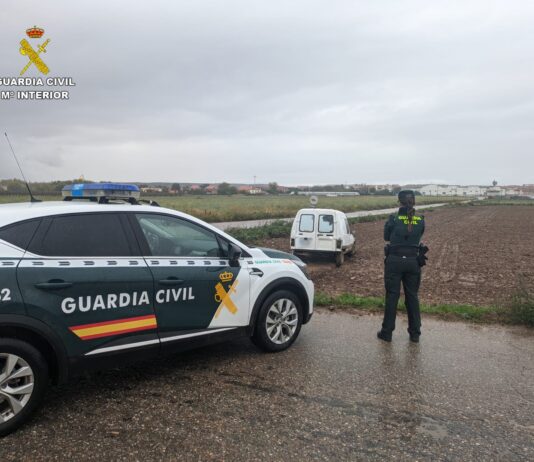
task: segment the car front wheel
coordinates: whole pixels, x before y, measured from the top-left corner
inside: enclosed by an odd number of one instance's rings
[[[266,351],[275,352],[284,350],[290,347],[299,335],[302,323],[302,308],[299,300],[292,292],[285,290],[280,290],[272,294],[265,300],[260,309],[257,319],[254,333],[252,337],[253,342],[259,347]]]
[[[18,339],[2,338],[0,342],[0,436],[4,436],[15,430],[26,421],[41,402],[47,387],[49,379],[46,361],[38,350],[31,345]]]

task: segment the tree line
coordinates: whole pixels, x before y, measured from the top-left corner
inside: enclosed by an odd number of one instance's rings
[[[303,188],[293,187],[281,187],[275,182],[271,182],[266,185],[249,186],[255,193],[276,195],[277,194],[296,194],[301,191],[341,192],[352,191],[358,192],[362,195],[388,195],[397,194],[401,188],[396,186],[389,189],[378,188],[370,185],[353,185],[349,186],[340,184],[311,186]],[[248,194],[252,193],[247,189],[239,189],[235,186],[226,182],[218,184],[198,184],[194,185],[174,182],[171,186],[139,183],[139,187],[146,190],[147,195],[196,195],[217,194],[221,195]],[[31,182],[30,186],[34,195],[60,195],[64,186],[76,183],[92,183],[93,181],[82,179],[45,182]],[[20,195],[27,194],[27,188],[23,181],[15,179],[0,180],[0,194],[9,195]]]

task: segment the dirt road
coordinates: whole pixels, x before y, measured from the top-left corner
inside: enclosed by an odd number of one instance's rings
[[[534,206],[462,206],[425,211],[426,227],[424,241],[430,248],[428,265],[424,269],[421,298],[425,303],[490,305],[509,302],[521,283],[534,289]],[[370,223],[353,224],[359,246],[356,255],[339,268],[329,261],[311,261],[310,268],[317,290],[334,295],[346,292],[367,296],[383,296],[383,221]],[[272,239],[261,244],[289,251],[288,239]]]

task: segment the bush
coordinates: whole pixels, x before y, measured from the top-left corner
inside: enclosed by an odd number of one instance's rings
[[[264,226],[249,228],[232,228],[225,231],[236,239],[248,245],[252,245],[256,244],[260,241],[269,238],[274,238],[285,237],[289,240],[292,224],[281,220]]]
[[[514,297],[512,303],[509,308],[508,313],[509,320],[513,323],[526,325],[530,327],[534,327],[534,294],[524,287],[521,287],[520,289]]]

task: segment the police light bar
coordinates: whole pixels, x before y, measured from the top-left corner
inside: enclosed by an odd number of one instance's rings
[[[88,183],[86,184],[74,184],[63,187],[62,194],[64,200],[69,201],[75,199],[87,199],[100,202],[106,202],[109,200],[124,200],[130,202],[137,202],[140,197],[140,191],[138,186],[130,184],[110,183]]]

